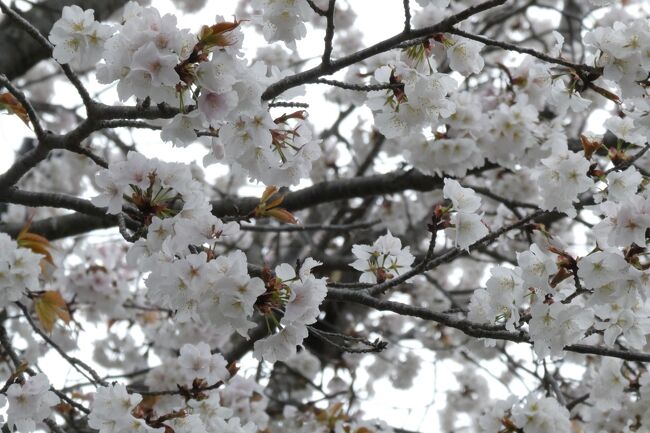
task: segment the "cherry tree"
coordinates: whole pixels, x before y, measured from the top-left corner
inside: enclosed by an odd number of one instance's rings
[[[22,140],[13,156],[3,147],[7,168],[0,176],[0,404],[4,431],[205,433],[304,432],[369,433],[424,431],[505,433],[638,432],[650,430],[650,349],[645,338],[650,332],[650,156],[650,7],[645,0],[394,0],[401,13],[386,18],[400,29],[366,45],[360,15],[385,3],[342,0],[240,0],[212,16],[204,0],[174,0],[176,13],[164,13],[156,2],[113,0],[0,1],[0,105],[4,135]],[[382,416],[382,406],[410,389],[400,417]],[[443,377],[422,394],[422,380],[433,364]],[[406,407],[421,407],[427,420],[423,425],[406,418]],[[192,29],[178,23],[184,13],[200,19]]]

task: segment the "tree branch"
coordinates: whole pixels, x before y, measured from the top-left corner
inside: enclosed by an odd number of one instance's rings
[[[486,338],[532,344],[529,335],[523,331],[513,332],[505,330],[503,326],[476,323],[445,313],[440,313],[421,307],[417,307],[402,303],[380,299],[370,296],[359,290],[353,290],[329,288],[327,299],[333,301],[340,301],[351,302],[367,306],[380,311],[390,311],[400,315],[415,317],[434,322],[459,330],[467,335],[478,338]],[[577,353],[590,354],[618,358],[630,361],[650,362],[650,353],[638,352],[579,344],[564,346],[564,350]]]
[[[58,193],[47,193],[19,190],[15,188],[9,188],[4,190],[0,190],[0,201],[32,207],[48,207],[74,210],[83,214],[101,217],[106,216],[106,210],[95,206],[88,200],[66,194]]]
[[[295,225],[281,225],[275,226],[253,225],[240,225],[240,229],[244,231],[261,232],[289,232],[312,231],[323,231],[346,232],[351,230],[368,228],[381,222],[380,220],[373,220],[375,221],[346,224],[335,225],[317,224]]]
[[[587,65],[569,62],[559,58],[555,58],[529,48],[520,47],[506,42],[498,41],[482,36],[476,35],[454,28],[447,31],[449,33],[464,37],[473,40],[484,43],[486,45],[498,47],[509,51],[513,51],[530,55],[546,62],[563,66],[579,71],[590,73],[594,73],[598,71],[598,69]]]
[[[312,81],[324,75],[328,75],[373,56],[385,52],[406,41],[433,34],[447,31],[460,22],[472,16],[484,11],[504,4],[508,0],[489,0],[478,5],[470,7],[459,13],[445,19],[434,25],[423,28],[400,33],[367,48],[327,64],[321,64],[311,69],[284,78],[269,86],[262,95],[262,100],[269,100],[278,96],[287,90]]]
[[[411,19],[410,4],[409,0],[403,0],[404,18],[404,33],[407,33],[411,31]]]
[[[326,30],[324,40],[324,50],[321,63],[326,66],[331,63],[331,55],[333,47],[333,41],[335,25],[334,24],[334,18],[335,6],[336,0],[329,0],[328,4],[328,8],[325,15],[327,22],[326,26]]]
[[[320,204],[360,197],[371,197],[379,195],[396,193],[408,190],[423,191],[429,191],[442,188],[443,184],[443,177],[426,175],[417,170],[413,169],[408,171],[397,171],[386,174],[335,180],[322,182],[306,188],[286,194],[281,206],[290,211],[296,211],[312,207]],[[80,234],[100,228],[107,228],[117,225],[117,218],[113,215],[107,215],[100,217],[92,215],[73,214],[59,217],[54,217],[32,222],[31,231],[42,235],[52,240]],[[248,216],[260,202],[258,197],[239,197],[212,201],[213,213],[217,217],[232,216]],[[14,236],[21,230],[23,224],[0,224],[0,230]],[[475,174],[493,168],[493,164],[487,164],[470,172]]]

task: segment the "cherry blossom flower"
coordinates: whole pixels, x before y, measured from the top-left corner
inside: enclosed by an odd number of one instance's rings
[[[135,393],[129,394],[125,385],[117,383],[106,387],[99,387],[94,395],[94,399],[88,419],[88,425],[102,433],[123,433],[134,431],[145,433],[161,432],[162,430],[149,427],[143,419],[136,418],[132,415],[132,411],[142,399],[141,395]]]
[[[415,259],[408,246],[402,250],[401,241],[395,237],[388,231],[386,235],[380,237],[371,245],[353,245],[352,252],[358,259],[350,265],[355,269],[362,271],[359,281],[374,284],[390,279],[409,270],[411,265]]]
[[[457,212],[451,216],[450,220],[452,227],[444,230],[449,236],[449,237],[454,240],[454,244],[458,247],[462,249],[468,250],[470,246],[482,238],[489,234],[489,230],[483,223],[480,215],[471,213]]]
[[[517,261],[522,271],[522,276],[525,285],[544,290],[550,290],[549,277],[557,271],[557,266],[552,256],[543,252],[537,244],[532,244],[529,251],[517,253]]]
[[[548,397],[540,398],[534,395],[529,395],[523,406],[516,405],[512,410],[512,420],[516,425],[527,433],[571,433],[571,423],[569,419],[569,411],[564,407],[560,405],[556,399]]]
[[[49,390],[50,386],[49,380],[45,374],[39,373],[31,377],[27,378],[23,384],[14,383],[7,388],[6,394],[9,405],[7,412],[7,423],[10,429],[16,429],[21,432],[30,433],[37,430],[37,424],[49,417],[52,412],[52,407],[58,403],[59,399],[54,392]]]
[[[19,248],[16,242],[9,237],[6,233],[0,233],[0,292],[2,295],[0,298],[0,307],[4,307],[13,302],[20,300],[26,290],[37,291],[41,288],[39,278],[41,270],[40,263],[43,256],[25,248]]]
[[[471,213],[475,212],[480,208],[481,202],[481,198],[470,188],[463,188],[456,180],[445,178],[444,181],[443,193],[444,197],[450,199],[453,204],[453,210],[460,212]]]
[[[180,350],[180,356],[178,360],[179,366],[184,375],[189,379],[186,383],[190,384],[195,379],[205,379],[209,384],[213,384],[219,381],[224,381],[229,378],[230,374],[226,368],[227,363],[221,354],[211,354],[209,345],[202,342],[196,345],[188,344],[183,345]]]
[[[254,354],[257,359],[262,359],[274,364],[277,360],[284,360],[296,354],[297,350],[297,346],[301,346],[303,341],[308,335],[308,331],[305,325],[297,323],[288,325],[276,333],[254,343]]]
[[[480,53],[481,49],[485,46],[482,43],[461,37],[452,37],[449,41],[449,45],[447,49],[447,53],[449,60],[449,67],[453,70],[464,75],[480,73],[484,66],[484,61]]]
[[[55,22],[50,32],[49,39],[54,46],[53,57],[60,63],[71,63],[76,69],[85,69],[95,65],[102,58],[104,45],[106,41],[113,33],[111,26],[94,21],[94,13],[93,9],[85,10],[76,5],[63,6],[62,18]]]

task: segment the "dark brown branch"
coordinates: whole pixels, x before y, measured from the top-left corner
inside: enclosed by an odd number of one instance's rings
[[[351,230],[368,228],[379,223],[379,220],[373,220],[375,221],[346,224],[333,225],[319,224],[293,225],[264,226],[266,225],[241,225],[240,229],[244,231],[263,232],[287,232],[310,231],[323,231],[346,232]]]
[[[73,214],[47,218],[33,222],[30,227],[30,231],[41,235],[50,240],[60,239],[85,233],[95,230],[115,227],[118,223],[116,215],[105,215],[100,217],[78,213]],[[19,233],[24,224],[22,223],[11,223],[9,224],[0,224],[0,232],[5,232],[14,238]]]
[[[285,101],[276,101],[271,103],[270,104],[269,102],[268,107],[272,108],[277,107],[283,107],[308,108],[310,104],[306,103],[297,102]]]
[[[377,131],[373,131],[371,136],[373,141],[372,146],[362,163],[360,164],[355,173],[355,176],[363,176],[366,172],[373,164],[382,147],[385,142],[385,136]]]
[[[327,12],[317,6],[313,1],[314,0],[306,0],[309,5],[316,14],[320,16],[326,16],[326,14]]]
[[[336,80],[327,79],[319,78],[312,81],[311,83],[318,84],[324,84],[349,90],[360,91],[366,92],[390,89],[402,86],[402,84],[370,84],[366,85],[362,84],[355,84],[347,83]]]
[[[527,54],[549,63],[556,64],[570,68],[577,71],[582,71],[590,73],[597,72],[597,69],[588,65],[572,63],[559,58],[555,58],[529,48],[520,47],[506,42],[498,41],[482,36],[476,35],[454,28],[447,30],[448,33],[454,34],[483,43],[486,45],[498,47],[510,51],[518,52],[523,54]]]
[[[442,188],[443,182],[441,177],[426,175],[416,170],[397,171],[386,174],[322,182],[300,190],[288,193],[282,203],[282,207],[290,211],[297,211],[325,203],[359,197],[366,197],[401,192],[406,190],[427,191]],[[233,215],[245,215],[251,212],[259,202],[259,198],[248,198],[226,199],[213,202],[213,213],[218,216]]]
[[[96,120],[129,119],[149,119],[172,118],[181,111],[177,108],[165,104],[160,104],[153,106],[143,106],[139,105],[133,106],[116,106],[93,102],[92,107],[92,111]],[[195,110],[195,106],[187,106],[183,109],[185,113]]]
[[[411,31],[411,19],[410,4],[409,0],[403,0],[404,18],[404,32],[407,33]]]
[[[106,215],[106,210],[95,206],[88,200],[65,194],[59,193],[47,193],[19,190],[15,188],[10,188],[0,191],[0,202],[4,202],[23,205],[30,207],[47,207],[68,209],[77,211],[84,214],[102,217]]]
[[[0,190],[12,186],[21,179],[23,175],[47,157],[50,151],[54,149],[65,149],[89,156],[88,151],[80,145],[90,134],[105,127],[128,126],[136,126],[142,123],[129,120],[141,118],[147,119],[170,118],[180,111],[160,103],[155,107],[127,106],[111,106],[99,103],[92,102],[87,106],[90,117],[79,124],[76,128],[64,135],[46,134],[36,147],[19,158],[4,174],[0,175]],[[102,166],[107,166],[106,162],[98,157],[92,157],[93,161]],[[185,108],[189,111],[195,108],[190,106]]]
[[[320,204],[360,197],[372,197],[385,194],[392,194],[408,190],[423,191],[429,191],[441,188],[443,184],[442,177],[426,175],[416,170],[409,170],[356,178],[335,180],[318,183],[309,187],[289,193],[285,196],[282,207],[290,211],[296,211],[312,207]],[[100,217],[77,214],[73,214],[36,221],[32,223],[31,230],[52,240],[85,233],[96,229],[111,227],[117,225],[117,219],[114,215]],[[244,216],[249,215],[259,203],[259,197],[243,197],[241,198],[226,198],[212,202],[213,214],[219,217],[230,216]],[[23,224],[0,224],[0,230],[14,236],[21,230]],[[477,173],[494,167],[490,163],[472,172]],[[128,227],[134,230],[138,227]]]
[[[25,174],[48,156],[50,148],[43,143],[50,141],[46,139],[38,143],[36,147],[19,157],[6,172],[0,175],[0,191],[13,185],[21,179]]]
[[[329,288],[327,299],[332,301],[351,302],[367,306],[380,311],[388,311],[405,316],[417,317],[429,321],[433,321],[459,330],[467,335],[478,338],[488,338],[519,343],[532,343],[528,334],[523,331],[514,332],[508,331],[503,326],[475,323],[450,314],[436,312],[422,307],[417,307],[402,303],[379,299],[368,295],[361,291]],[[603,347],[579,344],[564,346],[564,350],[572,352],[618,358],[630,361],[650,362],[650,353],[637,352]]]
[[[335,6],[336,0],[329,0],[328,4],[328,8],[325,15],[327,22],[326,26],[326,30],[324,40],[324,51],[322,57],[321,63],[324,65],[329,65],[331,62],[331,55],[333,47],[333,40],[335,27],[334,22],[334,18]]]
[[[368,293],[374,296],[382,293],[406,281],[414,276],[435,268],[442,264],[447,263],[469,252],[458,248],[454,248],[428,261],[423,260],[420,264],[409,271],[397,277],[382,283],[375,285],[367,290]],[[467,250],[472,250],[490,243],[509,231],[520,228],[530,221],[547,213],[546,211],[538,210],[512,224],[503,227],[487,235],[470,246]]]

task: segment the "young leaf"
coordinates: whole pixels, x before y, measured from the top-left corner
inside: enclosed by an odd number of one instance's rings
[[[66,323],[70,322],[71,318],[66,302],[58,291],[46,291],[34,300],[34,306],[36,314],[44,329],[49,333],[51,333],[57,318],[62,320]]]
[[[274,196],[278,190],[278,188],[274,186],[268,186],[265,190],[257,207],[253,210],[252,214],[257,218],[264,217],[271,217],[283,222],[290,224],[297,224],[298,222],[294,216],[290,212],[283,208],[278,207],[284,201],[284,196]]]
[[[48,239],[40,235],[28,231],[31,224],[31,219],[23,226],[16,239],[18,245],[23,248],[27,248],[38,254],[45,256],[44,260],[48,261],[52,266],[54,264],[52,255],[49,250],[53,248]]]
[[[11,93],[7,92],[0,94],[0,109],[5,109],[12,113],[17,115],[25,124],[29,126],[29,118],[25,109],[22,105]]]

